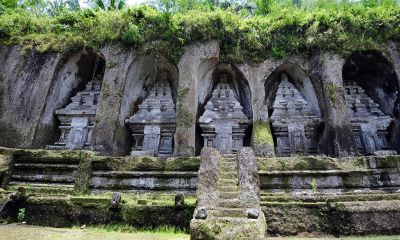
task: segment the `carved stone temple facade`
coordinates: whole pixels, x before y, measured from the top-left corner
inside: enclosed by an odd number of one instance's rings
[[[288,80],[288,76],[284,73],[282,73],[281,82],[278,88],[273,106],[273,112],[271,118],[272,125],[276,139],[276,154],[279,156],[289,156],[293,154],[313,154],[318,153],[316,133],[317,127],[322,123],[322,119],[313,112],[308,103],[299,92]]]
[[[138,112],[124,122],[128,124],[132,132],[132,136],[134,137],[134,144],[131,155],[136,156],[140,155],[163,156],[173,155],[173,142],[176,126],[176,118],[175,105],[172,97],[170,84],[167,80],[167,72],[163,72],[161,75],[161,79],[155,83],[154,87],[150,90],[150,94],[139,107]]]
[[[354,82],[350,82],[345,85],[345,97],[348,111],[351,122],[352,131],[357,145],[358,151],[362,154],[373,154],[379,151],[389,150],[388,137],[388,128],[393,120],[390,116],[385,114],[379,109],[379,105],[373,101],[373,99],[366,94],[363,88],[358,85]]]
[[[221,81],[213,91],[210,99],[205,106],[205,111],[199,119],[200,126],[203,131],[202,135],[204,138],[204,146],[217,148],[222,154],[235,153],[243,147],[243,139],[245,135],[245,131],[249,123],[249,119],[243,112],[243,108],[240,103],[236,100],[235,93],[231,88],[227,82],[227,75],[223,74],[221,77]]]
[[[61,134],[59,140],[54,144],[46,147],[50,149],[90,149],[91,145],[92,135],[95,124],[95,119],[101,88],[101,80],[100,76],[96,76],[93,80],[88,83],[83,91],[79,92],[73,97],[71,99],[72,102],[63,109],[56,110],[55,114],[61,123],[59,127]]]

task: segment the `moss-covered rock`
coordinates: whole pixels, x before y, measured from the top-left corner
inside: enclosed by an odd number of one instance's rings
[[[295,156],[291,157],[286,157],[264,158],[258,158],[258,166],[260,171],[280,171],[303,170],[356,170],[365,169],[364,165],[365,157],[359,158],[354,158],[342,159],[334,158],[323,156]]]
[[[273,156],[274,154],[274,144],[273,137],[271,132],[270,125],[261,121],[256,121],[253,125],[253,147],[256,155],[259,156]]]
[[[147,156],[140,156],[136,157],[110,157],[98,158],[92,163],[95,170],[125,171],[197,171],[199,167],[200,163],[200,158],[196,157],[171,157],[167,159],[163,158]]]

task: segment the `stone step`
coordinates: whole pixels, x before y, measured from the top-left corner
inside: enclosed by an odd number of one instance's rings
[[[226,179],[237,179],[237,172],[235,171],[220,171],[219,174],[219,178]]]
[[[229,179],[224,179],[220,178],[218,181],[218,185],[223,186],[236,186],[238,184],[238,180],[237,179],[227,178]]]
[[[11,181],[31,182],[50,182],[65,183],[69,183],[73,184],[75,182],[75,178],[74,176],[66,175],[15,175],[13,174],[11,178],[13,180]]]
[[[210,210],[210,216],[213,217],[218,217],[216,218],[224,217],[243,218],[247,217],[246,216],[244,210],[241,208],[224,208],[220,207],[222,208],[217,208],[214,210]]]
[[[44,169],[48,170],[53,169],[70,170],[74,170],[78,168],[78,165],[74,164],[51,164],[33,163],[16,163],[13,165],[14,169]]]
[[[234,154],[222,154],[222,157],[225,158],[236,158],[236,154],[232,153]]]
[[[220,172],[227,172],[225,171],[230,172],[237,172],[237,167],[235,166],[220,166],[219,169]]]
[[[224,166],[230,166],[234,167],[233,166],[237,167],[237,165],[236,161],[222,161],[219,163],[219,167]]]
[[[220,163],[236,163],[236,159],[234,158],[224,158],[220,160]]]
[[[228,199],[239,198],[240,193],[239,191],[235,192],[222,192],[218,191],[218,198],[221,199]]]
[[[227,208],[241,208],[242,206],[241,201],[237,198],[233,198],[231,199],[218,199],[217,205],[218,207]]]
[[[74,184],[57,183],[55,182],[47,183],[49,182],[36,182],[18,181],[11,181],[10,180],[9,185],[19,185],[24,186],[22,185],[27,185],[35,187],[55,187],[53,186],[69,188],[73,189],[74,188]]]
[[[217,187],[219,192],[238,192],[240,190],[238,186],[237,185],[231,186],[226,186],[220,185]]]

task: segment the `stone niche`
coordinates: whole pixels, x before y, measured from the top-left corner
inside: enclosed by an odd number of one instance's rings
[[[239,102],[235,93],[230,86],[228,82],[228,78],[227,74],[221,73],[219,82],[212,92],[211,98],[208,101],[205,106],[205,112],[200,117],[198,122],[201,129],[204,140],[203,146],[216,148],[223,154],[235,153],[243,147],[243,141],[247,127],[248,129],[249,119],[243,112],[243,108]]]
[[[307,100],[303,97],[296,87],[290,82],[286,73],[281,73],[281,82],[280,82],[273,105],[273,111],[270,120],[276,140],[276,154],[279,156],[288,156],[298,154],[318,154],[317,130],[323,121],[310,107]]]
[[[56,110],[55,115],[61,123],[59,126],[61,133],[59,140],[52,145],[47,146],[48,149],[67,149],[71,150],[84,149],[91,149],[91,145],[92,135],[95,124],[95,119],[101,88],[102,75],[98,74],[88,83],[83,91],[78,92],[75,96],[71,98],[72,102],[62,109]]]
[[[380,109],[379,104],[375,103],[373,99],[366,94],[363,88],[358,85],[354,82],[347,82],[345,85],[345,97],[348,111],[351,122],[352,130],[357,146],[359,153],[367,155],[378,153],[385,153],[394,154],[396,153],[390,150],[390,145],[388,141],[388,129],[393,120],[391,116],[383,113]]]
[[[160,79],[156,81],[149,94],[139,106],[138,112],[125,121],[131,130],[134,141],[133,147],[131,153],[132,156],[144,155],[157,156],[169,156],[173,154],[173,149],[174,137],[176,126],[176,118],[175,105],[173,100],[171,87],[168,81],[168,71],[164,71],[160,73]]]
[[[400,91],[399,80],[392,62],[388,60],[386,55],[377,51],[361,51],[350,55],[343,66],[343,81],[346,89],[345,96],[354,136],[360,154],[394,154],[395,151],[400,152],[400,114],[398,114],[398,104],[400,101]]]

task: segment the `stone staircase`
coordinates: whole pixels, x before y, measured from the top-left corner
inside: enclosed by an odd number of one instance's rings
[[[209,162],[214,161],[214,166],[207,166],[199,170],[199,182],[197,191],[199,200],[199,203],[195,211],[193,220],[191,222],[191,239],[227,239],[251,239],[258,240],[265,239],[266,224],[264,215],[261,210],[259,204],[250,204],[244,199],[246,195],[243,187],[239,181],[238,160],[236,155],[228,154],[217,156],[218,160],[211,160],[204,159],[205,162]],[[218,151],[214,151],[204,155],[211,155],[214,159]],[[214,172],[211,170],[217,168]],[[211,181],[212,179],[217,181]]]
[[[56,160],[58,161],[48,161],[50,160],[43,161],[24,159],[20,159],[16,158],[13,164],[13,168],[11,178],[9,184],[12,185],[28,185],[41,187],[52,186],[64,187],[69,188],[73,188],[75,183],[78,167],[79,162],[70,160],[64,161]]]
[[[224,219],[231,218],[241,218],[246,217],[241,205],[240,198],[239,200],[240,190],[238,184],[238,179],[236,157],[235,155],[223,155],[219,164],[219,176],[217,184],[217,194],[218,198],[216,204],[216,208],[208,213],[211,218],[220,218]]]

